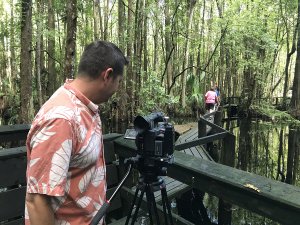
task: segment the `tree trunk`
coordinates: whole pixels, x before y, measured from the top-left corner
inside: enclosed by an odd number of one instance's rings
[[[104,24],[103,33],[103,39],[106,40],[107,40],[108,36],[108,28],[109,14],[108,16],[109,12],[109,0],[107,0],[106,3],[106,5],[104,7],[104,15],[103,24],[104,22],[103,26]]]
[[[296,175],[298,170],[299,162],[300,132],[299,128],[291,125],[289,134],[288,153],[287,169],[286,182],[294,185],[296,179]],[[290,112],[296,119],[300,120],[300,86],[300,26],[297,26],[297,52],[295,69],[292,96],[290,108]],[[300,0],[298,0],[298,15],[297,24],[299,24],[300,18]]]
[[[77,21],[77,0],[68,0],[67,3],[67,31],[66,42],[65,55],[65,59],[64,78],[74,78],[75,72],[75,68],[76,48],[76,41]]]
[[[49,31],[48,40],[48,79],[47,92],[47,96],[50,97],[54,92],[57,87],[56,83],[57,83],[56,79],[55,60],[55,24],[54,9],[54,5],[53,0],[48,0],[48,33]]]
[[[291,51],[290,48],[290,41],[289,43],[290,37],[290,33],[289,26],[287,22],[287,20],[284,16],[282,10],[282,4],[280,4],[280,10],[285,27],[286,31],[286,38],[287,52],[285,68],[284,73],[284,77],[285,77],[284,81],[283,100],[283,106],[286,110],[287,96],[289,81],[289,70],[291,58],[294,53],[295,53],[296,49],[296,45],[297,29],[299,25],[297,21],[297,23],[294,32],[293,37]]]
[[[148,66],[148,42],[147,38],[148,34],[148,17],[147,12],[149,5],[148,1],[150,0],[145,0],[144,5],[144,12],[143,29],[143,71],[145,74],[145,79],[147,79],[148,75],[147,76]]]
[[[185,48],[184,46],[185,52],[185,58],[184,58],[182,70],[184,71],[182,76],[181,79],[182,90],[181,91],[181,104],[184,110],[186,106],[186,79],[188,70],[186,70],[187,65],[188,67],[189,52],[189,48],[190,44],[189,35],[191,28],[193,17],[194,7],[196,3],[196,0],[188,0],[188,5],[189,7],[187,11],[187,16],[188,20],[187,25],[186,35]]]
[[[99,39],[100,33],[100,0],[94,0],[93,3],[93,14],[94,30],[94,38],[95,40]]]
[[[118,37],[119,47],[124,53],[125,51],[125,36],[126,38],[125,31],[125,24],[126,20],[125,11],[125,6],[123,0],[118,0]]]
[[[224,40],[226,35],[226,31],[222,24],[221,29],[221,34],[223,34],[223,38],[220,41],[220,61],[218,73],[217,80],[214,82],[218,84],[218,86],[223,86],[223,79],[225,72],[225,70],[224,69],[227,64],[225,64],[225,49]],[[218,10],[219,14],[219,18],[222,19],[223,19],[224,3],[224,1],[222,0],[216,0]]]
[[[36,45],[36,81],[37,85],[38,101],[38,108],[40,108],[42,106],[43,102],[42,87],[41,82],[41,73],[43,66],[44,65],[41,65],[43,60],[42,59],[42,23],[43,21],[41,16],[45,13],[43,13],[44,5],[43,0],[40,0],[36,2],[37,6],[37,14],[38,12],[37,19],[37,35],[36,40],[37,38]]]
[[[132,118],[134,106],[133,91],[134,93],[133,86],[134,88],[133,81],[133,60],[132,56],[133,38],[132,31],[134,27],[132,27],[133,22],[132,19],[133,14],[132,10],[133,4],[132,0],[128,0],[128,4],[127,21],[127,56],[130,60],[128,65],[126,81],[126,91],[129,99],[130,105],[128,105],[129,110],[128,111],[129,114],[128,117],[131,121]]]
[[[171,22],[171,18],[169,5],[169,0],[165,3],[165,10],[164,8],[165,16],[165,44],[166,52],[165,56],[166,70],[166,81],[167,91],[168,89],[169,90],[171,86],[173,77],[172,52],[172,48],[173,44],[172,41],[171,26],[172,26]],[[171,91],[171,89],[170,92],[168,91],[168,95],[169,94],[173,93]]]
[[[33,111],[32,88],[32,69],[31,54],[32,48],[31,50],[32,34],[32,0],[22,0],[22,5],[21,9],[22,13],[21,20],[21,55],[20,72],[21,86],[20,90],[21,108],[21,114],[20,123],[30,123],[33,117]]]
[[[11,13],[10,24],[10,43],[11,41],[10,48],[10,52],[11,56],[10,56],[11,74],[11,84],[12,82],[11,90],[13,93],[17,93],[17,73],[16,58],[15,47],[16,43],[15,42],[15,34],[14,11],[14,7],[13,0],[10,0]]]

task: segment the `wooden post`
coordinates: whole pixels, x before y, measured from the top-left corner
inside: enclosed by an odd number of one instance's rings
[[[233,134],[229,133],[228,134],[223,140],[223,150],[221,153],[221,163],[228,166],[234,167],[235,163],[234,164],[235,156],[235,137]],[[221,225],[229,225],[231,224],[232,214],[231,204],[227,202],[220,198],[219,200],[218,213],[218,224]]]
[[[235,166],[234,162],[235,158],[235,137],[233,134],[229,133],[228,134],[223,140],[223,150],[221,153],[221,163],[225,165],[233,167]]]
[[[206,124],[203,118],[200,118],[198,121],[198,138],[205,137],[207,135],[206,132]]]

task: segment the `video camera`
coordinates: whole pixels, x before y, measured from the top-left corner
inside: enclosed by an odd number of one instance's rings
[[[141,173],[151,174],[155,176],[160,175],[166,175],[166,169],[167,165],[173,163],[174,159],[173,154],[174,150],[175,134],[174,126],[167,121],[168,118],[161,112],[150,113],[148,116],[137,116],[134,121],[134,129],[128,129],[125,134],[125,138],[130,139],[134,139],[137,147],[137,157],[135,158],[138,162],[138,168]]]

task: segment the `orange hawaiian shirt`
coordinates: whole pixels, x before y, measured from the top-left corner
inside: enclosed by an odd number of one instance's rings
[[[89,100],[80,92],[69,85],[72,80],[68,80],[65,84],[55,92],[51,98],[44,104],[36,116],[33,123],[27,138],[27,156],[28,160],[27,171],[27,192],[43,194],[51,196],[51,203],[55,216],[55,225],[89,225],[93,217],[98,211],[106,199],[106,174],[103,148],[102,129],[101,122],[98,111],[98,106],[94,104]],[[25,206],[25,224],[30,225],[27,209]],[[98,224],[103,224],[102,219]]]

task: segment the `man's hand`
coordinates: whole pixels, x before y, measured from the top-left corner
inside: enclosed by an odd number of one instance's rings
[[[55,224],[54,219],[54,213],[51,207],[49,196],[41,194],[35,194],[27,193],[26,196],[26,204],[29,216],[30,222],[31,225],[53,225]]]

